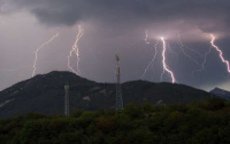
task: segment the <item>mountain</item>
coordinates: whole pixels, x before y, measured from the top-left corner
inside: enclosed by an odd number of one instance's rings
[[[69,84],[70,88],[69,95],[70,93],[70,111],[73,111],[77,109],[93,110],[102,109],[115,109],[115,84],[99,83],[82,78],[70,72],[61,72],[55,71],[50,73],[42,75],[38,75],[32,78],[16,84],[11,87],[4,90],[0,92],[0,117],[9,117],[14,116],[21,115],[32,112],[48,114],[63,114],[64,108],[64,85]],[[204,99],[211,97],[210,93],[183,85],[176,84],[162,83],[153,83],[141,80],[137,81],[127,82],[122,84],[122,90],[124,105],[126,105],[129,103],[141,103],[148,102],[156,104],[164,104],[187,103]]]
[[[229,100],[230,100],[230,92],[219,88],[216,88],[212,90],[211,89],[210,93],[224,99]]]

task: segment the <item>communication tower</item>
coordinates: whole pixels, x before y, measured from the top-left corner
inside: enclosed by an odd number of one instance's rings
[[[69,84],[67,84],[64,86],[65,92],[65,97],[64,108],[65,106],[64,112],[65,116],[69,117],[70,111],[70,103],[69,90],[69,86],[70,88]]]
[[[118,55],[117,54],[115,55],[116,61],[116,81],[117,79],[116,84],[116,111],[120,111],[123,110],[123,103],[122,92],[120,80],[121,76],[120,69],[120,59]]]

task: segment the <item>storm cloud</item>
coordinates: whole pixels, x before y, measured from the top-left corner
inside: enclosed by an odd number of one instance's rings
[[[5,16],[16,13],[28,13],[39,21],[39,26],[47,26],[48,28],[59,27],[70,28],[78,24],[83,24],[86,33],[80,43],[81,61],[80,66],[83,72],[83,76],[98,81],[114,81],[114,59],[112,58],[118,48],[122,61],[122,77],[123,81],[139,79],[147,65],[155,53],[153,45],[146,45],[145,40],[145,31],[148,31],[149,40],[154,44],[160,36],[166,36],[168,49],[167,54],[168,65],[176,74],[177,82],[198,87],[203,86],[207,87],[224,83],[228,81],[225,65],[221,63],[217,53],[212,49],[207,57],[207,61],[205,64],[205,69],[200,72],[196,71],[201,69],[204,60],[204,56],[210,47],[209,43],[210,39],[209,34],[212,33],[218,36],[217,44],[223,49],[226,59],[230,59],[229,42],[230,37],[229,33],[230,17],[230,0],[0,0],[0,14]],[[162,71],[161,57],[159,51],[155,62],[145,76],[145,79],[150,81],[159,82]],[[74,34],[65,38],[62,34],[59,41],[54,44],[56,49],[55,54],[65,58],[67,54],[63,52],[63,48],[72,46]],[[34,37],[28,40],[33,48],[34,40],[39,37],[35,26],[31,26],[31,31],[35,31]],[[55,69],[42,66],[38,69],[46,72]],[[61,70],[67,70],[64,68],[66,60],[55,65],[57,67],[61,65]],[[19,15],[17,19],[24,19],[31,16],[25,15]],[[26,52],[34,50],[29,48],[24,50]],[[164,81],[169,81],[166,73]],[[54,61],[50,57],[45,61]],[[184,51],[180,49],[181,45],[184,49]],[[19,26],[24,26],[24,23]],[[162,46],[159,43],[158,47]],[[28,30],[22,30],[23,32]]]
[[[132,26],[143,25],[149,26],[153,23],[168,23],[172,22],[179,21],[184,24],[188,24],[198,26],[202,31],[209,32],[214,32],[212,31],[222,32],[226,30],[225,28],[230,24],[230,19],[228,15],[230,12],[230,0],[7,0],[4,5],[15,5],[11,10],[25,9],[29,11],[33,14],[43,23],[50,25],[72,25],[78,22],[87,21],[96,21],[109,24],[107,25],[128,25]]]

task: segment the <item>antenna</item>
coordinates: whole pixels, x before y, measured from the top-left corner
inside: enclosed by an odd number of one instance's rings
[[[64,108],[64,112],[65,116],[69,117],[70,113],[70,103],[69,90],[70,87],[69,84],[67,84],[64,86],[65,92],[65,97]]]
[[[122,93],[120,81],[120,76],[121,78],[120,73],[121,75],[120,70],[120,58],[118,54],[115,55],[116,63],[116,79],[117,77],[116,86],[116,111],[120,111],[123,110],[123,102]]]

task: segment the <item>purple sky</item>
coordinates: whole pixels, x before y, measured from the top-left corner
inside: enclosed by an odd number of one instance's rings
[[[81,25],[84,30],[84,35],[79,42],[79,51],[80,55],[79,68],[81,71],[80,76],[100,82],[112,82],[116,79],[114,78],[115,60],[115,53],[119,54],[121,58],[122,81],[142,79],[155,82],[159,82],[163,81],[170,82],[170,77],[166,72],[161,81],[162,65],[161,60],[162,44],[159,38],[162,36],[165,37],[167,45],[167,64],[174,73],[178,83],[180,83],[204,89],[209,90],[217,86],[225,89],[230,90],[229,74],[226,69],[226,65],[221,62],[216,51],[210,47],[210,35],[211,33],[217,36],[216,46],[217,44],[224,53],[225,60],[230,60],[230,51],[229,47],[230,43],[229,29],[230,21],[230,0],[113,0],[0,0],[0,90],[10,86],[17,82],[30,78],[33,70],[34,51],[44,42],[57,32],[59,32],[59,37],[39,51],[36,74],[43,74],[55,70],[69,70],[67,66],[67,58],[75,39],[78,25]],[[143,77],[142,76],[146,67],[155,55],[154,46],[157,42],[157,53],[155,62],[149,68]],[[74,55],[71,59],[72,66],[76,68],[76,58]],[[204,69],[200,72],[206,53],[210,51],[207,56],[207,60],[203,67]],[[149,40],[150,44],[147,44],[145,40]],[[146,39],[146,31],[148,35],[148,39]]]

